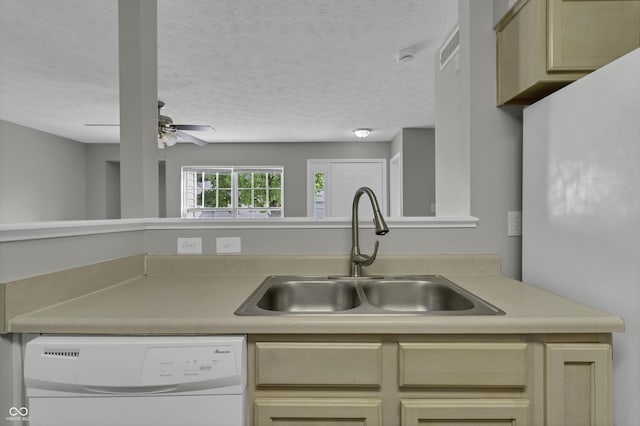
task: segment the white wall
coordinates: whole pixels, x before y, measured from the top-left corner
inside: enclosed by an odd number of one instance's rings
[[[83,219],[87,218],[87,202],[86,183],[87,177],[85,145],[81,143],[4,121],[0,119],[0,222],[14,222]]]

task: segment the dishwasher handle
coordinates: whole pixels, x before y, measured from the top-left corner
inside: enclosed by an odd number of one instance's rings
[[[113,395],[150,394],[148,395],[157,394],[161,394],[173,392],[177,390],[179,386],[173,385],[167,386],[82,386],[86,393],[98,394]]]

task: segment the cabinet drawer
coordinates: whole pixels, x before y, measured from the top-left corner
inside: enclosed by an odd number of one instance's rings
[[[524,426],[529,425],[529,401],[521,399],[433,399],[429,400],[410,399],[401,401],[401,412],[402,426],[429,424],[430,425],[501,425]]]
[[[527,375],[527,345],[523,343],[399,343],[399,386],[447,386],[522,387],[526,385]]]
[[[300,426],[304,425],[313,426],[354,426],[358,425],[365,426],[372,426],[381,425],[381,401],[377,399],[333,398],[260,398],[255,400],[255,426],[294,426]]]
[[[329,386],[333,385],[348,386],[381,386],[381,343],[309,343],[287,342],[256,342],[256,385],[280,385]]]

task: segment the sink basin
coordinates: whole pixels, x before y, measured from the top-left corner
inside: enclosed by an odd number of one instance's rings
[[[291,312],[332,312],[349,310],[361,304],[356,288],[352,283],[324,280],[325,281],[313,280],[306,281],[300,280],[292,280],[274,284],[269,287],[257,302],[257,307],[268,311]]]
[[[268,276],[263,282],[243,303],[235,312],[236,315],[426,315],[500,315],[504,312],[454,283],[439,275],[412,275],[410,276],[392,276],[375,278],[367,277],[279,276]]]
[[[461,311],[473,309],[474,305],[473,301],[454,290],[450,286],[425,280],[391,280],[371,282],[363,285],[363,291],[371,305],[384,309],[394,311],[417,311],[421,312],[432,311]]]

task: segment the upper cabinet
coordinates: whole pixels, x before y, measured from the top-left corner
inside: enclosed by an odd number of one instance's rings
[[[640,0],[519,0],[496,25],[497,41],[497,105],[514,104],[530,104],[640,46]]]

